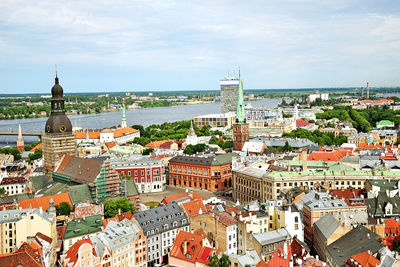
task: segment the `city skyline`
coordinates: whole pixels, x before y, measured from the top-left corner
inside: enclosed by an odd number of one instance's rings
[[[219,90],[219,81],[240,66],[245,80],[244,88],[300,88],[359,87],[370,81],[372,87],[400,85],[400,80],[396,70],[400,57],[397,52],[400,45],[400,7],[389,1],[317,1],[293,0],[265,3],[256,0],[252,4],[228,1],[187,3],[183,1],[117,2],[97,1],[95,5],[90,3],[70,2],[62,5],[48,1],[28,2],[1,1],[0,6],[0,81],[0,94],[11,93],[46,93],[52,85],[50,81],[55,76],[53,64],[57,64],[66,93],[107,91],[111,92],[132,91]]]

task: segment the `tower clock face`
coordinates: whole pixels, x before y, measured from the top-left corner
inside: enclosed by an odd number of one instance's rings
[[[64,125],[60,125],[59,129],[61,133],[62,132],[65,132],[66,130],[66,126]]]
[[[48,132],[50,132],[50,125],[47,125],[46,130]]]

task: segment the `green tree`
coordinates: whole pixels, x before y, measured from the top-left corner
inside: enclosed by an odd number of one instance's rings
[[[184,154],[191,155],[195,154],[195,149],[193,145],[187,145],[183,152]]]
[[[33,154],[29,154],[29,158],[31,161],[36,160],[42,158],[42,150],[38,149],[37,148]]]
[[[209,143],[212,144],[216,144],[218,140],[218,138],[214,135],[210,138]]]
[[[7,195],[8,194],[6,190],[4,188],[0,188],[0,195]]]
[[[60,204],[55,206],[56,210],[56,214],[59,215],[65,215],[69,216],[72,210],[72,208],[68,202],[61,202]]]
[[[144,149],[142,154],[145,155],[150,155],[154,150],[155,149],[147,148],[145,149]]]
[[[136,210],[135,205],[126,198],[125,197],[121,197],[116,200],[112,199],[109,199],[104,202],[104,214],[106,218],[110,218],[114,217],[118,214],[119,210],[121,213],[124,212],[131,211],[132,213]]]
[[[287,140],[285,143],[285,145],[280,149],[285,152],[290,151],[294,150],[293,149],[289,144]]]
[[[215,252],[211,258],[210,263],[208,266],[213,267],[229,267],[230,265],[230,261],[228,256],[224,254],[223,254],[219,257],[220,256],[216,253]]]

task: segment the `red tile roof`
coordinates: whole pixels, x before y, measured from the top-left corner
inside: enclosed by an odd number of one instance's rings
[[[307,159],[309,161],[339,161],[346,156],[353,156],[348,150],[344,149],[337,149],[339,150],[329,151],[313,151],[309,156]]]
[[[171,248],[169,255],[171,257],[178,258],[178,259],[193,263],[198,261],[205,264],[209,264],[208,257],[212,256],[214,249],[207,247],[203,247],[203,240],[207,237],[200,235],[183,231],[179,231],[179,232]],[[186,254],[185,251],[185,243],[186,245]]]
[[[214,212],[214,215],[217,220],[227,227],[233,225],[237,224],[237,220],[231,216],[231,215],[226,212]]]
[[[145,145],[146,148],[150,148],[154,149],[155,148],[159,148],[166,143],[173,141],[171,140],[161,140],[159,141],[153,141]]]
[[[385,237],[386,245],[387,245],[389,249],[393,250],[393,243],[394,239],[398,237],[400,234],[400,221],[396,221],[395,219],[386,219],[385,222]]]
[[[42,266],[40,256],[38,253],[36,253],[32,247],[26,243],[23,243],[20,248],[15,251],[14,253],[2,254],[0,256],[0,266],[17,266],[36,267],[34,266],[40,267]]]
[[[65,254],[67,254],[66,255],[65,259],[69,259],[68,264],[72,263],[72,267],[75,264],[78,258],[78,255],[79,249],[83,244],[88,243],[93,246],[91,241],[88,237],[88,239],[78,240],[80,241],[75,242]],[[96,255],[94,248],[93,249],[92,253],[95,255]]]
[[[55,205],[59,205],[61,202],[65,202],[69,203],[72,207],[73,205],[70,199],[68,192],[47,196],[37,198],[29,199],[18,201],[18,206],[22,208],[22,209],[26,209],[30,208],[30,207],[39,209],[41,206],[44,211],[47,211],[49,207],[49,202],[51,198],[53,198]]]
[[[364,190],[362,189],[330,189],[329,192],[332,196],[334,196],[338,198],[346,198],[344,199],[353,198],[357,198],[362,196],[363,195],[365,196]]]
[[[121,214],[118,214],[115,216],[117,221],[120,222],[124,219],[126,219],[130,220],[134,217],[131,211],[128,211]]]
[[[287,246],[287,255],[288,256],[284,257],[284,247],[282,247],[278,248],[277,252],[275,252],[271,259],[268,261],[266,266],[271,267],[285,267],[289,266],[289,262],[291,258],[292,255],[296,254],[296,257],[298,257],[302,259],[306,256],[308,252],[306,250],[303,255],[302,248],[304,247],[295,239],[294,239],[291,244]],[[317,266],[322,266],[322,261],[320,265],[314,265]]]
[[[381,262],[372,255],[367,252],[361,252],[363,253],[356,254],[350,257],[351,258],[347,260],[346,263],[350,264],[352,259],[358,263],[358,266],[367,267],[372,267],[379,266]]]
[[[65,155],[62,160],[55,172],[69,176],[76,181],[77,180],[80,182],[94,182],[96,178],[99,174],[103,161],[86,158],[82,158],[74,156]]]
[[[205,213],[207,210],[202,201],[197,199],[182,204],[183,208],[186,213],[188,217],[199,214],[201,209],[201,213]]]
[[[296,120],[296,125],[297,127],[301,127],[309,125],[310,123],[306,121],[302,120],[298,119],[300,120]]]
[[[23,177],[6,177],[2,179],[0,184],[2,185],[15,184],[20,184],[25,182],[25,178]]]

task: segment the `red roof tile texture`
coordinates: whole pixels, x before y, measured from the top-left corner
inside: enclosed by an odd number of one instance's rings
[[[5,254],[0,255],[0,266],[10,266],[37,267],[35,266],[40,267],[42,266],[40,256],[38,253],[36,253],[32,247],[26,243],[23,243],[20,248],[13,253]]]
[[[358,266],[367,267],[372,267],[379,266],[381,262],[372,255],[367,252],[361,252],[363,253],[356,254],[350,257],[351,258],[347,260],[346,263],[351,264],[347,266],[352,266],[351,263],[351,259],[352,259],[358,263]]]
[[[193,263],[199,261],[205,264],[211,263],[207,260],[209,256],[212,256],[214,249],[208,247],[204,247],[202,242],[205,237],[200,235],[183,231],[179,231],[179,232],[173,244],[169,255],[178,259]]]
[[[207,210],[202,201],[197,199],[184,203],[182,205],[187,215],[190,217],[201,213],[205,213]]]
[[[353,156],[348,150],[344,149],[337,149],[339,150],[329,151],[313,151],[309,156],[307,160],[310,161],[339,161],[346,156]]]

